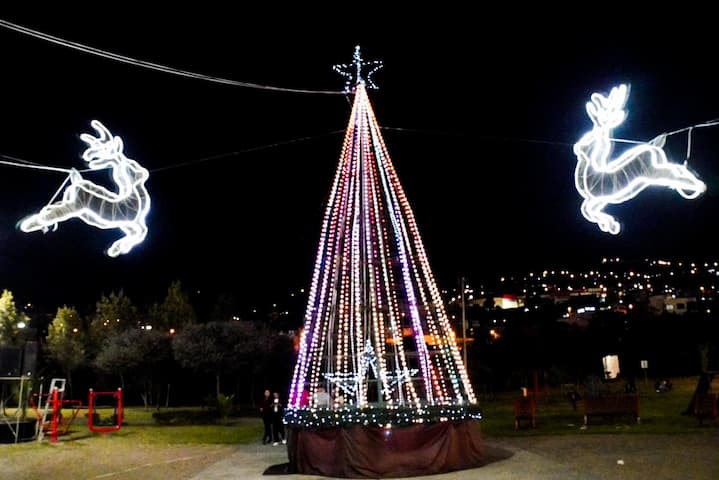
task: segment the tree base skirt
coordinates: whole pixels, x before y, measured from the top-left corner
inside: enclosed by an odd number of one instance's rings
[[[292,426],[288,430],[288,453],[291,473],[349,478],[393,478],[428,475],[479,467],[485,463],[478,420],[468,419],[460,421],[415,425],[404,427],[384,428],[373,426],[353,426],[322,429],[306,429]]]

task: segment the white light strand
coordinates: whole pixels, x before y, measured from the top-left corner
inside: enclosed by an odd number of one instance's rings
[[[408,238],[414,242],[413,248],[420,263],[422,276],[418,271],[416,264],[412,261],[414,276],[420,285],[419,289],[424,308],[427,313],[427,324],[430,330],[434,341],[440,345],[440,354],[438,361],[437,369],[448,373],[457,401],[462,402],[465,396],[470,403],[476,403],[476,399],[467,373],[456,345],[456,339],[445,311],[441,296],[436,284],[413,213],[390,158],[372,111],[370,108],[370,124],[374,126],[372,140],[375,145],[374,150],[378,152],[383,164],[380,170],[388,174],[394,187],[390,192],[397,197],[394,201],[399,203],[404,212],[409,225],[411,234]],[[439,378],[440,387],[439,393],[444,396],[443,402],[448,401],[448,393],[443,384],[445,378]],[[422,280],[432,299],[429,303],[421,284]]]
[[[607,205],[623,203],[633,198],[649,186],[664,186],[676,190],[683,198],[694,199],[706,190],[706,185],[693,174],[686,166],[669,162],[663,148],[667,136],[679,131],[661,135],[647,143],[630,148],[614,159],[610,159],[612,151],[611,132],[625,121],[626,115],[624,108],[628,95],[628,85],[621,85],[612,89],[608,97],[598,93],[593,94],[590,101],[586,105],[586,110],[593,124],[593,129],[582,137],[574,146],[574,152],[578,160],[575,172],[575,186],[584,199],[581,206],[581,212],[588,221],[598,224],[600,230],[613,234],[618,234],[621,226],[614,217],[602,211]]]
[[[58,223],[73,218],[79,218],[90,225],[104,229],[119,228],[125,233],[124,237],[114,242],[106,252],[112,257],[127,253],[136,245],[142,242],[147,234],[146,217],[150,208],[150,198],[144,184],[149,177],[149,172],[135,161],[126,157],[123,152],[123,144],[121,138],[113,135],[96,119],[90,123],[98,133],[98,137],[82,133],[81,138],[88,146],[82,156],[92,170],[110,169],[118,191],[114,192],[82,178],[77,170],[71,169],[69,177],[70,183],[64,191],[62,200],[45,206],[36,214],[30,216],[21,221],[20,229],[25,232],[41,230],[46,233],[52,225],[56,228]]]
[[[117,54],[67,40],[28,28],[0,19],[0,26],[27,35],[62,46],[105,58],[140,67],[190,78],[239,87],[293,93],[337,95],[345,93],[338,91],[316,90],[287,88],[237,81],[178,69]]]
[[[376,402],[386,409],[409,406],[414,418],[430,420],[420,410],[426,406],[459,405],[476,402],[433,276],[426,256],[415,220],[385,146],[364,85],[361,81],[356,85],[354,102],[337,171],[325,214],[305,320],[305,332],[302,337],[290,395],[288,421],[311,425],[316,421],[326,426],[329,417],[304,416],[317,408],[314,401],[305,401],[323,381],[334,391],[332,409],[335,420],[342,417],[346,404],[358,409],[371,408]],[[404,348],[411,351],[412,365]],[[377,391],[368,388],[376,381]]]

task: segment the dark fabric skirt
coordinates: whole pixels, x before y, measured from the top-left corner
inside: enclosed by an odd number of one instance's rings
[[[420,476],[478,467],[485,464],[481,439],[479,421],[468,419],[385,429],[380,427],[358,426],[317,429],[288,428],[288,442],[289,470],[294,473],[351,478],[378,478]]]

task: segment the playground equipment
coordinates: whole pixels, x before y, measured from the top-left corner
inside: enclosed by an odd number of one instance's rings
[[[48,430],[51,434],[51,442],[55,443],[59,434],[67,434],[82,407],[82,402],[78,400],[65,400],[64,396],[66,379],[52,378],[49,393],[43,394],[41,384],[40,392],[31,396],[30,399],[31,408],[35,413],[37,418],[36,429],[36,436],[38,441],[42,441]],[[66,417],[62,413],[62,408],[71,407],[71,415]]]
[[[2,376],[8,374],[8,371],[0,369],[0,444],[7,443],[17,443],[23,441],[31,440],[35,438],[35,418],[25,418],[25,412],[27,404],[26,385],[31,380],[30,377],[24,375],[14,376],[17,372],[10,372],[13,376]],[[13,397],[17,399],[17,404],[12,401]]]
[[[42,441],[49,431],[51,438],[51,443],[56,443],[59,435],[68,433],[70,428],[82,407],[82,402],[78,400],[64,400],[64,396],[66,379],[52,378],[49,393],[42,393],[42,384],[39,393],[30,397],[31,406],[37,417],[36,435],[37,441]],[[106,392],[96,392],[92,389],[89,390],[88,409],[88,427],[90,431],[98,433],[106,433],[121,430],[123,414],[123,404],[122,389],[118,388],[116,391]],[[98,409],[104,409],[111,408],[113,412],[109,417],[109,423],[101,423]],[[63,415],[62,410],[67,407],[71,408],[71,414],[67,416]],[[106,399],[110,397],[110,402],[98,402],[98,399]]]
[[[88,427],[92,432],[101,433],[106,433],[120,430],[122,426],[123,410],[123,404],[122,389],[118,387],[117,391],[111,392],[96,392],[91,388],[89,392],[88,413]],[[113,413],[111,417],[111,421],[109,425],[98,425],[100,417],[97,413],[97,401],[98,397],[109,397],[114,400]]]

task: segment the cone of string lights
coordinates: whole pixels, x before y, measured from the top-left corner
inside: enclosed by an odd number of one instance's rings
[[[480,466],[483,458],[479,428],[479,408],[411,209],[389,155],[366,90],[375,88],[371,75],[383,65],[379,61],[363,61],[357,46],[351,63],[333,67],[347,79],[346,90],[355,97],[323,222],[285,418],[289,433],[288,451],[291,468],[298,473],[343,477],[396,477],[429,474]]]

